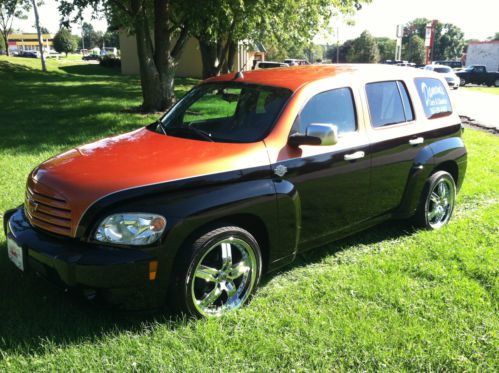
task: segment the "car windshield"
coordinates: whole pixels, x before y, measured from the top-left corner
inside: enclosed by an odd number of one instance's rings
[[[209,83],[198,86],[191,91],[170,110],[159,122],[162,131],[168,135],[182,137],[193,138],[206,141],[248,143],[262,140],[271,130],[283,107],[291,95],[292,91],[282,88],[231,82]]]
[[[435,67],[434,70],[435,72],[442,73],[449,73],[453,70],[449,67]]]

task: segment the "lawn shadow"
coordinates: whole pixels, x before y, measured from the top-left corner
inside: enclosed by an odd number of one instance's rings
[[[64,66],[59,67],[59,69],[73,75],[100,76],[121,76],[121,72],[120,68],[105,68],[101,67],[98,63],[94,64],[93,62],[88,64],[79,64]]]
[[[132,313],[95,305],[84,300],[81,295],[68,293],[50,283],[35,276],[23,274],[11,265],[4,254],[0,258],[0,272],[4,274],[0,284],[0,314],[2,318],[0,322],[0,350],[7,354],[16,353],[27,355],[43,353],[46,343],[60,347],[78,343],[98,342],[105,336],[129,332],[139,333],[158,323],[166,325],[173,330],[190,322],[186,318],[172,315],[166,310],[144,313]],[[265,276],[260,286],[264,287],[273,278],[296,268],[317,263],[327,257],[360,244],[367,245],[385,240],[409,235],[415,231],[405,222],[396,222],[392,221],[342,240],[335,242],[300,255],[294,263],[277,272]],[[0,252],[5,252],[5,243],[0,246]]]

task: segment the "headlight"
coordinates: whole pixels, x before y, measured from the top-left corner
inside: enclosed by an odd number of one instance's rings
[[[120,213],[111,215],[104,219],[99,226],[95,234],[95,239],[102,242],[127,245],[145,245],[150,244],[158,240],[162,234],[166,226],[166,219],[161,215],[142,213]]]

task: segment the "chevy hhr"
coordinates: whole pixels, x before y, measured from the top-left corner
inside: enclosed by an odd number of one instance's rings
[[[71,287],[82,289],[87,296],[126,308],[151,308],[165,305],[194,316],[220,315],[236,310],[249,300],[263,274],[291,263],[299,253],[365,229],[388,219],[412,219],[421,227],[436,230],[448,223],[452,215],[456,196],[465,176],[467,158],[460,119],[450,101],[446,82],[438,74],[411,68],[377,65],[322,65],[288,67],[231,74],[209,79],[196,86],[159,120],[147,127],[78,147],[49,159],[34,169],[28,177],[24,205],[6,212],[4,219],[9,259],[22,271],[32,271]]]

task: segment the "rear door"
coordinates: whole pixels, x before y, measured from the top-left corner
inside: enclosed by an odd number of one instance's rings
[[[401,80],[394,80],[390,81],[373,81],[365,85],[365,94],[370,123],[368,134],[371,143],[370,152],[372,161],[371,176],[371,184],[368,205],[371,216],[379,216],[396,208],[401,202],[413,161],[421,146],[424,146],[424,138],[417,135],[417,129],[412,101],[410,97],[405,83]]]

